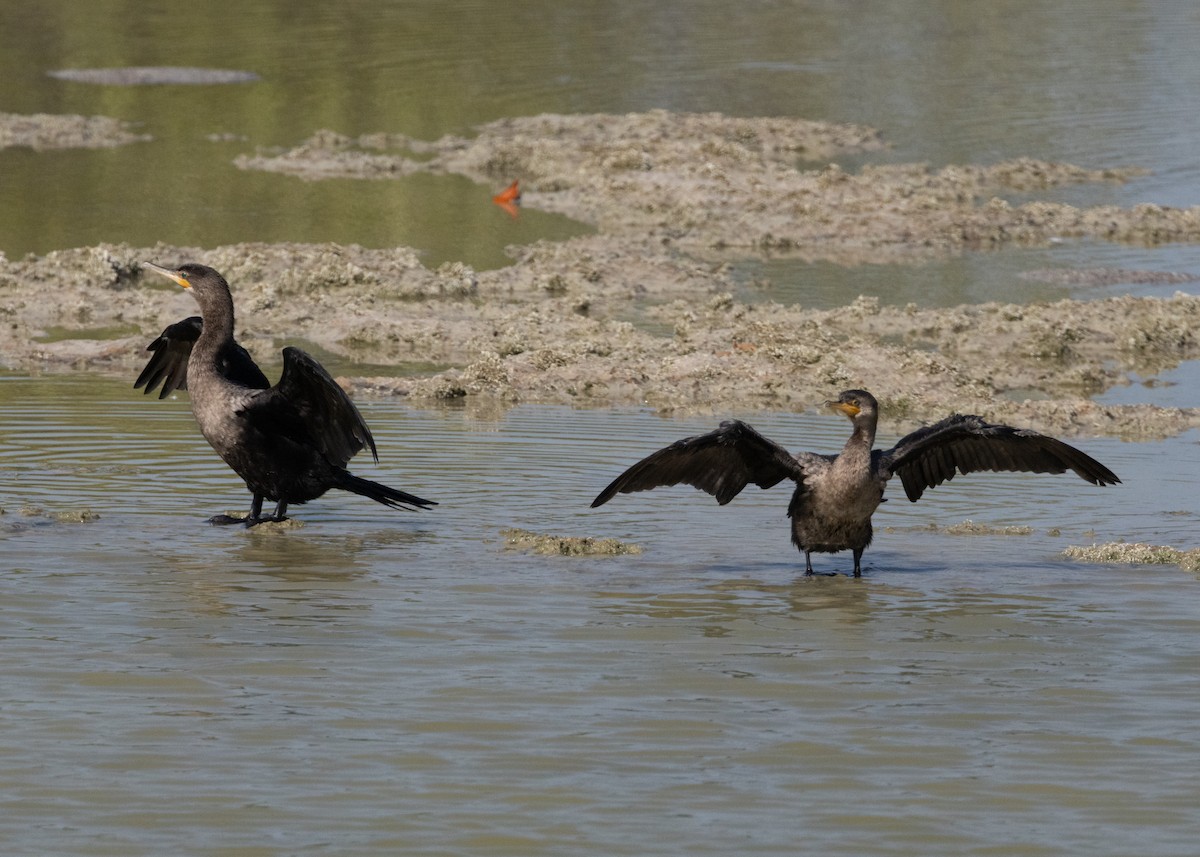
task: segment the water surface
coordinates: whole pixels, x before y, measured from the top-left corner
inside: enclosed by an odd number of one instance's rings
[[[0,102],[8,112],[107,114],[135,123],[155,141],[119,149],[57,152],[0,151],[0,249],[11,257],[105,241],[206,247],[244,241],[320,241],[416,247],[431,266],[449,260],[487,267],[506,264],[505,245],[578,234],[587,227],[528,208],[514,221],[489,202],[493,189],[453,176],[412,176],[394,181],[304,180],[236,170],[233,157],[263,147],[293,146],[322,127],[350,135],[388,131],[430,140],[506,116],[667,109],[862,122],[881,130],[892,149],[843,161],[849,169],[863,162],[988,163],[1025,156],[1098,167],[1138,166],[1151,172],[1125,185],[1091,185],[1049,192],[1044,196],[1078,204],[1196,205],[1200,198],[1200,171],[1192,142],[1200,136],[1200,13],[1183,5],[1081,0],[1050,4],[995,2],[980,10],[947,0],[900,0],[849,15],[841,2],[758,3],[736,9],[711,0],[681,6],[632,0],[592,6],[535,0],[501,4],[464,0],[439,3],[290,0],[247,4],[223,0],[126,4],[115,0],[13,0],[0,13]],[[100,86],[49,77],[54,69],[189,65],[250,71],[261,81],[227,86]],[[1197,256],[1191,248],[1098,248],[1070,242],[1027,261],[1034,267],[1087,267],[1098,263],[1159,270],[1197,270]],[[1002,253],[935,269],[922,300],[955,303],[979,299],[979,274],[989,295],[1010,285],[1021,264]],[[858,269],[777,266],[771,274],[785,286],[811,284],[816,294],[837,293],[843,303],[864,291],[888,296],[888,282],[860,281]]]
[[[845,578],[849,556],[818,557],[830,577],[804,578],[786,531],[786,490],[749,491],[724,509],[688,488],[647,493],[588,510],[589,499],[624,466],[673,439],[709,428],[716,419],[671,420],[637,409],[418,410],[392,400],[363,402],[383,459],[356,471],[442,502],[430,514],[396,514],[356,497],[330,496],[295,510],[306,526],[282,533],[206,527],[209,514],[246,508],[245,490],[200,439],[183,398],[158,403],[115,381],[0,377],[0,851],[6,854],[155,855],[581,854],[1194,855],[1200,754],[1196,734],[1197,576],[1174,568],[1069,564],[1060,549],[1098,539],[1194,545],[1200,440],[1195,434],[1156,443],[1078,440],[1127,482],[1099,490],[1068,477],[977,476],[940,487],[912,506],[897,494],[879,513],[863,580]],[[0,151],[0,250],[11,258],[104,241],[208,247],[244,241],[332,241],[418,248],[427,264],[505,265],[505,245],[579,234],[586,226],[526,208],[515,221],[489,203],[495,189],[452,176],[314,182],[233,168],[237,154],[298,143],[317,129],[434,138],[506,116],[661,108],[862,122],[880,128],[892,149],[843,162],[987,163],[1018,156],[1151,170],[1131,183],[1059,189],[1044,196],[1077,204],[1195,204],[1200,200],[1199,13],[1185,5],[1105,2],[963,4],[909,0],[853,7],[839,2],[691,3],[414,2],[15,0],[0,10],[0,103],[7,112],[107,114],[135,123],[155,140],[111,151]],[[835,307],[861,294],[922,305],[1174,292],[1173,285],[1062,286],[1019,276],[1044,267],[1198,271],[1197,249],[1068,242],[907,266],[843,266],[738,259],[746,298]],[[247,69],[262,80],[234,86],[107,87],[50,78],[52,69],[168,65]],[[637,541],[645,553],[617,558],[536,558],[504,549],[501,528]],[[740,414],[791,448],[837,449],[846,423],[831,415]],[[1196,406],[1194,364],[1107,395],[1121,402]],[[956,537],[926,530],[968,519],[992,526],[1030,525],[1031,535]],[[58,521],[84,509],[100,515],[89,524]]]
[[[897,493],[875,518],[879,531],[861,580],[848,579],[849,556],[819,556],[818,568],[843,574],[806,579],[786,533],[786,490],[748,491],[724,509],[686,487],[620,497],[599,511],[586,506],[613,474],[661,443],[710,427],[711,419],[669,420],[638,409],[584,411],[528,405],[509,412],[411,409],[393,400],[363,403],[381,449],[382,463],[356,462],[356,471],[441,501],[430,514],[397,514],[353,496],[331,495],[295,510],[305,527],[281,533],[206,526],[208,514],[245,506],[245,492],[199,437],[184,400],[146,399],[125,384],[91,379],[6,377],[0,384],[0,673],[4,678],[0,843],[5,853],[136,854],[793,854],[798,845],[820,854],[1191,854],[1194,848],[1197,740],[1194,725],[1200,609],[1191,595],[1197,576],[1172,567],[1111,567],[1067,563],[1057,555],[1065,544],[1122,538],[1186,544],[1197,523],[1192,480],[1200,455],[1195,435],[1155,444],[1079,441],[1129,482],[1102,490],[1070,478],[987,474],[954,481],[910,505]],[[617,536],[643,545],[642,556],[565,558],[507,552],[498,531],[510,525],[567,535]],[[846,437],[842,418],[813,414],[742,414],[791,448],[835,449]],[[995,526],[1031,525],[1032,535],[956,537],[921,529],[970,519]],[[92,523],[55,522],[53,513],[98,511]]]

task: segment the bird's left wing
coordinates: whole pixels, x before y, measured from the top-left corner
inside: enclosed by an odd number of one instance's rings
[[[167,326],[146,348],[152,355],[134,384],[135,389],[145,387],[144,394],[149,394],[161,383],[160,399],[165,398],[177,389],[187,389],[186,382],[187,367],[192,349],[202,330],[202,319],[197,315]]]
[[[966,474],[978,471],[1019,471],[1041,473],[1061,473],[1071,470],[1085,480],[1097,485],[1117,484],[1121,480],[1105,466],[1081,451],[1061,441],[1035,431],[988,423],[978,416],[956,414],[932,425],[921,428],[904,437],[891,449],[877,453],[879,469],[884,478],[899,474],[910,502],[919,499],[926,488],[931,488],[953,478],[956,473]]]
[[[283,348],[284,365],[279,383],[257,396],[247,414],[251,420],[277,420],[276,431],[286,435],[302,431],[332,463],[344,467],[355,454],[365,447],[369,448],[376,462],[378,457],[373,437],[363,418],[347,394],[315,359],[297,347]],[[292,425],[282,425],[285,420]]]
[[[668,485],[688,484],[713,495],[721,505],[727,504],[750,483],[769,489],[787,477],[800,481],[803,477],[801,466],[789,452],[741,421],[725,421],[713,432],[680,440],[634,464],[602,491],[592,503],[592,507],[600,506],[617,494],[640,491]]]
[[[145,394],[150,394],[161,383],[160,399],[165,398],[178,389],[187,390],[187,370],[192,350],[202,331],[203,326],[202,317],[194,316],[168,326],[147,348],[152,354],[134,385],[135,389],[144,387]],[[247,351],[237,343],[232,343],[219,351],[216,363],[218,372],[224,377],[240,385],[255,389],[267,389],[270,385]]]

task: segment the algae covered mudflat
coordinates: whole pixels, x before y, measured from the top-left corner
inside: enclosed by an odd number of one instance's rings
[[[143,357],[144,343],[187,308],[186,298],[142,281],[139,261],[200,261],[225,273],[238,299],[241,341],[265,357],[297,335],[352,364],[375,367],[343,380],[359,394],[395,394],[420,399],[488,398],[500,403],[646,404],[671,410],[805,409],[843,388],[863,386],[880,391],[884,423],[902,427],[960,410],[1058,433],[1094,433],[1130,438],[1162,437],[1200,425],[1198,409],[1096,404],[1095,395],[1197,357],[1200,298],[1181,291],[1171,295],[936,307],[890,304],[871,294],[831,309],[738,300],[730,259],[791,254],[852,265],[936,256],[1079,237],[1108,241],[1188,241],[1200,237],[1200,210],[1151,206],[1077,208],[1035,197],[1067,183],[1123,181],[1136,167],[1093,169],[1021,159],[984,166],[867,165],[855,173],[821,161],[835,155],[879,150],[884,144],[874,128],[794,119],[753,119],[657,111],[628,115],[542,116],[501,120],[477,129],[477,136],[422,143],[393,135],[341,136],[324,132],[286,152],[241,156],[242,168],[286,171],[313,180],[350,177],[382,179],[417,170],[459,173],[488,183],[519,176],[525,205],[568,214],[595,226],[594,234],[511,247],[512,264],[486,272],[455,261],[428,268],[412,247],[369,249],[354,244],[237,244],[213,248],[103,245],[0,261],[0,284],[9,302],[0,340],[8,367],[61,366],[128,374]],[[1006,190],[1026,195],[1019,205],[994,195]],[[104,339],[89,330],[139,331]]]

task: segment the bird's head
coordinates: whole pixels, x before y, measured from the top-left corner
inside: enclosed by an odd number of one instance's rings
[[[204,299],[210,295],[216,296],[222,292],[228,293],[228,285],[220,273],[209,267],[194,263],[187,263],[175,268],[169,268],[148,262],[141,262],[142,266],[163,276],[190,291],[203,303]]]
[[[863,390],[855,389],[841,392],[836,400],[825,401],[825,406],[842,414],[852,421],[856,420],[861,416],[868,419],[874,419],[877,413],[877,401],[870,393]]]

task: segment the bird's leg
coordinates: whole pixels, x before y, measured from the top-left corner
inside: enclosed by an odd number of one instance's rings
[[[253,495],[251,508],[247,516],[243,517],[232,516],[223,514],[215,516],[209,519],[209,523],[213,525],[222,525],[243,524],[249,527],[258,523],[262,520],[261,513],[263,499],[262,495],[257,494]]]
[[[271,522],[281,522],[287,520],[286,514],[287,502],[282,500],[278,501],[274,510],[270,515],[261,515],[262,497],[256,496],[257,505],[252,516],[246,519],[246,526],[251,527],[262,523]]]
[[[863,548],[857,548],[853,550],[854,562],[854,567],[853,576],[857,578],[861,576],[861,560],[864,550]]]
[[[811,552],[806,550],[805,552],[806,566],[805,576],[816,576],[811,562]],[[836,572],[830,572],[826,573],[820,573],[824,576],[832,577],[836,576]]]

